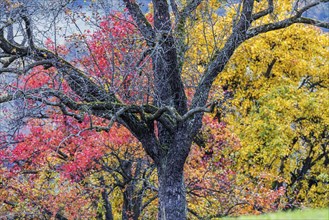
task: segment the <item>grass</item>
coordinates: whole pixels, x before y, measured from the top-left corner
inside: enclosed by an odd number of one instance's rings
[[[307,209],[305,210],[291,211],[285,212],[271,213],[262,215],[254,216],[241,216],[237,218],[224,218],[221,220],[234,220],[232,219],[241,220],[329,220],[329,209]]]

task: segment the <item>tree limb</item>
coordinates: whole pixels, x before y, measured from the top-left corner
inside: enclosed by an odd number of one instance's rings
[[[33,68],[42,65],[51,65],[53,64],[53,60],[39,60],[41,61],[36,61],[34,62],[22,69],[16,68],[18,67],[12,68],[0,68],[0,74],[3,73],[14,73],[20,75],[22,75],[26,73]],[[3,65],[6,66],[8,65]]]
[[[185,121],[191,117],[195,114],[201,112],[213,112],[214,108],[217,103],[218,102],[213,102],[208,104],[204,107],[197,107],[190,110],[182,116],[173,108],[169,106],[165,106],[161,108],[160,108],[152,115],[148,117],[147,116],[147,120],[155,120],[159,118],[165,113],[167,112],[171,114],[177,122],[181,122]],[[210,108],[207,107],[211,106],[210,107]]]
[[[214,81],[218,75],[222,71],[233,54],[235,50],[241,43],[245,41],[245,36],[247,31],[251,24],[252,19],[252,15],[254,0],[244,0],[241,13],[239,19],[237,23],[234,27],[232,32],[223,48],[220,50],[215,52],[211,62],[210,61],[198,86],[192,101],[192,108],[204,106],[207,101],[210,89]]]
[[[136,1],[128,0],[123,0],[124,4],[125,2],[126,7],[129,11],[129,12],[132,16],[138,27],[138,28],[147,42],[147,43],[149,46],[153,46],[154,44],[155,33],[150,23],[148,22]]]
[[[212,60],[208,65],[204,73],[197,88],[194,96],[192,102],[192,108],[203,105],[206,103],[210,89],[216,77],[222,72],[228,61],[237,47],[243,42],[262,33],[263,33],[284,28],[296,23],[302,23],[315,25],[315,26],[328,28],[329,26],[328,22],[323,22],[317,21],[313,19],[301,17],[301,13],[321,3],[325,2],[329,2],[329,0],[320,0],[314,3],[307,5],[302,8],[298,10],[297,14],[287,19],[280,21],[272,23],[259,26],[258,27],[250,28],[250,23],[254,20],[252,19],[258,18],[269,12],[271,7],[268,8],[268,11],[257,14],[252,15],[253,5],[254,1],[248,0],[243,1],[243,6],[241,14],[238,22],[236,26],[234,26],[232,33],[224,46],[221,50],[215,52],[214,56]],[[195,133],[201,126],[202,113],[197,114],[197,119],[194,123],[194,129],[190,130]]]
[[[274,8],[273,0],[267,0],[268,4],[268,8],[264,10],[252,15],[252,20],[254,21],[269,14],[273,12]]]
[[[272,23],[267,24],[255,27],[248,30],[246,35],[246,39],[249,39],[258,35],[262,33],[265,33],[270,31],[282,29],[290,26],[297,23],[311,24],[315,26],[326,28],[329,28],[329,22],[325,22],[319,21],[309,18],[299,17],[296,15],[294,16],[289,18],[278,22]]]
[[[329,2],[329,0],[317,0],[319,1],[312,2],[306,5],[300,9],[297,9],[296,11],[296,15],[297,17],[301,17],[304,12],[322,3],[324,3]],[[298,8],[298,5],[297,6]]]
[[[191,0],[182,10],[180,13],[180,16],[184,19],[192,12],[198,7],[203,0]]]
[[[179,19],[180,13],[179,15],[179,10],[177,4],[175,0],[170,0],[170,5],[173,12],[177,21],[178,17]]]
[[[319,20],[303,17],[301,17],[297,19],[297,22],[300,23],[308,24],[323,28],[329,29],[329,22],[319,21]]]
[[[29,45],[31,48],[35,48],[34,42],[33,39],[33,31],[31,21],[29,17],[25,14],[27,12],[24,12],[21,16],[21,17],[25,23],[25,25],[26,33]]]

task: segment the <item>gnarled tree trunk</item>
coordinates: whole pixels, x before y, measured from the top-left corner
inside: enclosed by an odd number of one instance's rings
[[[159,219],[173,220],[178,219],[186,219],[187,211],[186,192],[184,180],[184,164],[186,159],[188,155],[191,144],[191,138],[186,135],[182,134],[178,131],[173,141],[170,146],[162,152],[162,155],[157,164],[158,179],[159,185],[158,195],[159,203],[159,211],[158,215]]]
[[[186,219],[187,210],[186,195],[184,180],[183,171],[183,166],[176,170],[176,166],[172,166],[174,165],[167,163],[162,165],[162,167],[158,167],[159,190],[158,194],[159,198],[159,214],[158,212],[159,219],[173,220],[176,219]]]

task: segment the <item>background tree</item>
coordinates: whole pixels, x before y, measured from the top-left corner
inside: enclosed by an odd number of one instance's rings
[[[328,52],[327,48],[328,34],[321,34],[321,30],[310,27],[299,28],[295,26],[276,33],[267,34],[251,44],[246,44],[242,46],[245,52],[256,52],[262,47],[261,53],[258,52],[246,60],[237,57],[237,62],[231,62],[234,66],[239,62],[240,67],[247,73],[239,76],[229,70],[221,80],[229,82],[229,87],[234,93],[233,105],[236,109],[230,117],[231,123],[241,138],[242,146],[239,158],[242,166],[250,171],[249,175],[256,177],[265,170],[273,176],[282,178],[282,180],[272,180],[273,188],[285,185],[287,189],[286,195],[290,206],[310,205],[325,206],[327,201],[323,200],[327,186],[328,148],[328,126],[327,109],[328,103],[326,97],[328,93]],[[323,42],[320,46],[317,42]]]
[[[262,190],[279,190],[283,185],[287,196],[286,201],[280,200],[281,207],[286,203],[286,208],[300,207],[304,205],[321,206],[326,206],[325,200],[327,184],[326,178],[328,174],[326,170],[328,153],[327,134],[327,120],[324,114],[327,104],[323,99],[327,94],[327,87],[328,69],[327,62],[328,52],[327,48],[328,37],[326,33],[322,33],[320,29],[296,25],[281,31],[268,33],[254,38],[245,43],[236,51],[222,75],[215,83],[215,90],[211,96],[221,98],[223,90],[226,96],[230,98],[216,114],[229,125],[236,134],[241,138],[242,146],[238,153],[236,170],[242,170],[237,175],[239,179],[245,179],[245,185],[249,192],[257,189],[262,181]],[[212,55],[214,46],[222,44],[215,34],[227,26],[222,24],[231,20],[212,15],[205,18],[200,16],[201,23],[196,24],[192,32],[201,34],[191,35],[190,40],[196,44],[189,50],[188,59],[190,65],[186,65],[187,77],[193,83],[204,67],[210,56],[198,57],[202,47],[204,53]],[[257,212],[263,212],[269,209],[276,209],[273,203],[255,200],[255,205],[249,207]],[[211,29],[206,29],[208,23],[217,24]],[[277,9],[286,10],[287,6],[283,4]],[[279,159],[278,156],[283,154],[285,159]],[[210,4],[208,11],[214,10]]]
[[[2,179],[3,178],[1,191],[5,204],[0,211],[14,213],[18,216],[29,216],[33,218],[48,219],[50,215],[68,219],[81,218],[98,218],[115,219],[121,217],[125,219],[138,219],[140,214],[156,197],[154,193],[156,185],[150,183],[154,177],[154,167],[145,156],[139,144],[124,127],[112,129],[117,131],[110,136],[106,132],[92,133],[85,132],[79,136],[72,135],[68,137],[66,133],[73,134],[78,133],[84,126],[73,120],[58,118],[49,124],[49,119],[41,121],[35,120],[29,134],[24,137],[24,141],[17,144],[14,150],[3,152],[2,159],[7,161],[10,167],[3,167]],[[148,212],[144,212],[145,217]]]
[[[303,17],[303,12],[328,0],[321,0],[304,3],[298,1],[293,4],[283,4],[290,6],[281,11],[280,6],[286,1],[264,1],[244,0],[233,6],[237,9],[232,15],[232,25],[227,28],[229,35],[223,39],[223,46],[216,46],[201,71],[202,75],[193,94],[188,103],[182,76],[182,69],[185,62],[185,54],[189,47],[188,34],[185,30],[190,21],[198,18],[193,16],[196,10],[203,1],[190,1],[179,5],[174,1],[154,0],[152,8],[153,20],[149,23],[136,1],[123,0],[134,25],[138,28],[140,41],[131,42],[133,46],[143,45],[146,49],[140,56],[140,60],[148,59],[152,66],[150,77],[146,77],[148,84],[146,99],[144,95],[138,96],[138,100],[127,101],[123,98],[122,91],[115,88],[108,88],[101,78],[92,72],[73,61],[69,62],[55,50],[43,49],[37,40],[39,36],[35,33],[36,27],[34,21],[38,14],[32,14],[45,5],[37,4],[33,11],[22,2],[15,3],[8,1],[2,2],[1,6],[6,13],[1,15],[0,43],[2,62],[0,73],[13,73],[17,75],[16,85],[5,86],[6,93],[0,99],[1,103],[20,99],[24,101],[25,111],[21,118],[34,117],[43,117],[45,110],[51,107],[62,114],[81,120],[83,114],[92,115],[105,121],[99,125],[89,124],[86,130],[109,130],[115,121],[126,127],[142,144],[145,151],[153,160],[157,168],[159,187],[159,219],[186,219],[186,197],[183,170],[193,140],[200,130],[204,112],[211,112],[217,102],[207,102],[212,85],[220,73],[224,70],[236,49],[244,42],[260,34],[290,26],[295,23],[303,23],[315,25],[322,27],[328,27],[327,23]],[[53,68],[54,73],[49,80],[40,81],[35,87],[23,86],[35,77],[30,71],[38,67],[42,73],[42,68]],[[17,27],[22,38],[14,37],[9,31],[13,25]],[[59,3],[70,19],[73,13],[66,7],[67,1]],[[259,20],[271,16],[275,17],[274,21]],[[119,84],[124,87],[125,79]],[[109,126],[99,127],[105,123]],[[113,66],[118,67],[115,61]],[[200,56],[204,55],[201,50]]]

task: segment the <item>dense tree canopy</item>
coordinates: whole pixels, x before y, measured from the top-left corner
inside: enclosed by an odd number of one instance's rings
[[[122,7],[112,8],[107,1],[86,1],[79,7],[76,1],[56,1],[51,5],[39,2],[5,0],[0,3],[0,75],[4,77],[0,85],[0,102],[9,129],[1,129],[1,199],[4,204],[4,212],[17,216],[68,218],[136,219],[140,216],[163,219],[186,219],[187,212],[198,219],[267,211],[302,205],[327,206],[328,178],[328,68],[328,36],[318,28],[329,28],[328,23],[303,16],[305,11],[326,4],[327,0],[302,1],[278,0],[205,1],[197,0],[179,2],[174,0],[153,0],[148,13],[144,13],[137,1],[122,0]]]

